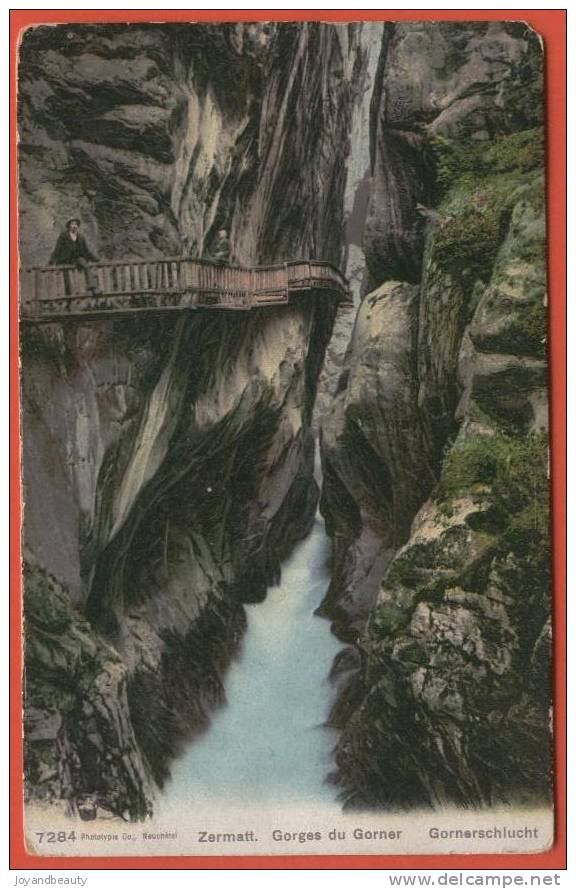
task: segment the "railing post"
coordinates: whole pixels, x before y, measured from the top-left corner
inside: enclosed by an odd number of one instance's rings
[[[286,303],[289,303],[290,296],[289,285],[288,266],[287,262],[283,262],[284,278],[284,298]]]
[[[41,290],[42,294],[45,299],[50,299],[52,296],[53,287],[52,282],[53,269],[48,272],[49,273],[43,272],[42,275]]]

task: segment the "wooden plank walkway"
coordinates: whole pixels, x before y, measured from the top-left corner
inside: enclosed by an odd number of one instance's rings
[[[348,282],[338,269],[328,263],[312,260],[297,260],[281,264],[248,268],[203,260],[178,257],[149,261],[115,261],[90,264],[91,282],[97,291],[88,289],[86,272],[73,266],[53,266],[24,269],[21,276],[21,321],[43,323],[75,318],[86,320],[117,315],[204,309],[244,311],[264,306],[288,305],[293,295],[309,292],[323,292],[327,296],[336,299],[341,306],[351,306]]]

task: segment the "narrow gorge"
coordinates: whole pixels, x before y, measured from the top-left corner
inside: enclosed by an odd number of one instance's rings
[[[542,51],[538,36],[522,23],[407,22],[339,25],[294,23],[83,25],[32,28],[21,40],[19,84],[20,260],[22,268],[46,265],[61,227],[74,215],[100,261],[187,256],[210,259],[222,229],[228,233],[236,264],[247,267],[315,258],[347,271],[355,309],[346,313],[321,293],[246,312],[206,311],[21,325],[26,791],[30,804],[60,806],[69,814],[139,821],[156,813],[171,788],[200,806],[203,793],[226,799],[242,769],[256,777],[259,749],[277,752],[270,792],[316,793],[349,810],[547,802],[550,795],[550,552],[548,520],[546,301]],[[323,733],[307,748],[297,730],[303,712]],[[219,743],[225,769],[213,765]],[[234,756],[224,745],[235,729]]]
[[[551,792],[551,648],[547,422],[547,333],[542,108],[542,52],[538,36],[521,23],[408,23],[386,26],[371,118],[371,190],[364,242],[366,261],[365,288],[337,394],[322,430],[323,488],[321,505],[333,543],[333,580],[320,612],[333,618],[336,633],[353,644],[334,666],[343,689],[330,721],[342,730],[336,756],[347,805],[393,809],[417,806],[523,804],[547,800]]]

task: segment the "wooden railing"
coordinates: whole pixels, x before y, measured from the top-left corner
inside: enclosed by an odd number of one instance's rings
[[[328,263],[312,260],[301,260],[253,268],[247,268],[204,260],[179,257],[148,261],[120,261],[92,263],[85,270],[70,266],[38,267],[24,270],[21,277],[21,320],[56,320],[63,317],[86,316],[97,317],[111,314],[207,308],[242,310],[267,305],[281,305],[289,303],[292,294],[308,291],[325,291],[338,299],[341,304],[350,305],[348,283],[338,269]]]

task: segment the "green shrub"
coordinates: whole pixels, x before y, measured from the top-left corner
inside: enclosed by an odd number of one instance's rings
[[[534,129],[526,130],[498,138],[491,144],[486,153],[484,162],[488,172],[503,172],[511,170],[517,170],[524,172],[543,166],[545,155],[545,142],[543,129],[539,127]]]
[[[440,492],[442,497],[454,497],[472,492],[479,486],[485,487],[492,484],[497,473],[499,441],[497,437],[479,437],[467,439],[462,443],[456,444],[447,456],[443,467]]]
[[[542,128],[538,127],[499,137],[491,141],[451,140],[438,136],[431,137],[429,143],[436,167],[436,179],[440,190],[444,193],[458,184],[463,185],[467,179],[472,186],[480,179],[491,175],[513,171],[526,172],[544,165],[544,134]]]
[[[541,300],[537,300],[518,310],[516,322],[511,332],[510,336],[516,336],[527,352],[541,358],[546,358],[547,349],[548,319],[546,308]]]
[[[446,218],[438,229],[434,244],[434,256],[437,263],[452,274],[463,273],[474,279],[479,278],[483,280],[491,273],[497,252],[502,242],[509,219],[511,208],[507,198],[499,194],[493,189],[485,189],[482,193],[476,192],[477,202]]]
[[[532,598],[548,594],[551,580],[551,549],[549,505],[548,452],[546,435],[542,434],[523,436],[499,434],[492,437],[474,437],[456,445],[447,457],[436,496],[440,501],[464,494],[482,493],[484,501],[489,501],[490,522],[497,535],[492,555],[499,554],[505,559],[511,554],[517,558],[511,567],[511,581],[516,587],[520,579],[526,588],[526,595]]]
[[[544,433],[515,436],[498,433],[491,436],[472,436],[456,443],[447,455],[442,472],[442,484],[446,495],[459,494],[470,490],[477,485],[491,485],[496,495],[510,505],[511,511],[515,512],[521,506],[532,501],[536,486],[539,496],[548,490],[548,460],[547,439]]]
[[[439,500],[482,491],[491,501],[493,510],[497,511],[502,518],[506,518],[506,533],[512,543],[514,538],[520,544],[522,536],[548,537],[549,521],[549,493],[547,437],[543,434],[516,436],[499,433],[493,436],[475,436],[455,445],[445,460],[440,484],[436,495]]]
[[[441,221],[436,233],[434,248],[434,257],[439,266],[452,274],[485,280],[491,272],[496,255],[505,235],[512,209],[518,197],[518,190],[526,186],[526,172],[542,168],[544,160],[544,140],[542,128],[537,128],[497,138],[489,142],[474,142],[470,140],[450,140],[436,136],[431,138],[430,145],[436,168],[437,194]]]

